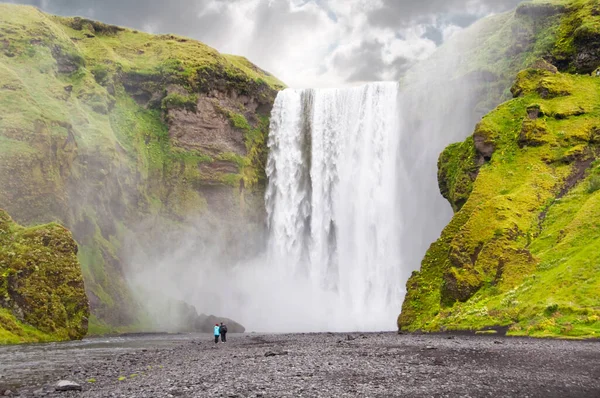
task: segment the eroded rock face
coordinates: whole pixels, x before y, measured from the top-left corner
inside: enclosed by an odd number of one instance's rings
[[[480,129],[473,136],[474,143],[476,150],[479,155],[480,159],[485,162],[490,160],[495,150],[494,142],[489,139],[484,133],[483,135]]]
[[[577,53],[574,59],[574,64],[577,70],[583,73],[592,73],[600,64],[600,31],[591,28],[586,26],[576,29],[574,42],[577,48]]]
[[[218,155],[222,153],[233,153],[244,156],[246,151],[243,132],[233,127],[221,103],[216,97],[201,96],[198,100],[196,113],[180,109],[169,110],[169,132],[171,137],[178,146],[193,150],[198,150],[211,155]]]

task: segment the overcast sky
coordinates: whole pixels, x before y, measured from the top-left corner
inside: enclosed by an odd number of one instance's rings
[[[427,57],[452,34],[484,16],[514,8],[521,0],[168,0],[13,0],[14,3],[33,4],[48,12],[64,15],[78,15],[154,33],[174,33],[198,39],[225,53],[243,55],[262,68],[271,72],[292,87],[330,87],[348,85],[366,81],[398,79],[404,70],[416,61]]]

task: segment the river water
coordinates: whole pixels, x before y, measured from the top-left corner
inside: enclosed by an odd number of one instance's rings
[[[52,383],[68,375],[70,368],[81,362],[92,360],[118,360],[120,355],[138,351],[161,348],[176,347],[185,342],[199,339],[210,340],[212,336],[193,334],[144,334],[115,337],[96,337],[86,338],[80,341],[40,344],[32,344],[9,346],[0,346],[0,390],[7,388],[17,388],[23,385],[41,385],[47,383]]]

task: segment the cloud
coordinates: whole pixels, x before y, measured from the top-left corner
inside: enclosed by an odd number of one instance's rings
[[[383,60],[381,56],[383,49],[383,44],[375,40],[361,43],[359,47],[350,52],[338,52],[333,59],[333,64],[337,70],[344,73],[347,77],[348,82],[374,81],[381,80],[385,69],[387,65]]]
[[[376,26],[397,27],[400,25],[408,25],[430,21],[437,17],[445,17],[457,15],[462,17],[467,16],[480,17],[493,12],[502,12],[513,8],[523,0],[418,0],[412,1],[404,0],[380,0],[380,6],[372,11],[369,15],[369,21]]]
[[[428,39],[432,41],[437,45],[441,45],[444,41],[444,37],[443,33],[441,29],[435,26],[430,25],[426,27],[426,31],[422,37]]]
[[[293,87],[339,86],[373,80],[397,79],[411,64],[428,56],[452,34],[490,13],[503,11],[515,6],[520,0],[170,0],[147,0],[143,2],[130,0],[83,0],[12,0],[12,2],[35,5],[48,12],[63,15],[78,15],[154,33],[174,33],[198,39],[222,52],[244,55],[262,68],[271,72]]]

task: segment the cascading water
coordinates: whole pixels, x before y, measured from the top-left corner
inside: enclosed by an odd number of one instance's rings
[[[266,195],[269,229],[269,263],[274,273],[291,275],[309,286],[305,294],[320,298],[318,315],[335,321],[327,327],[360,330],[392,330],[402,302],[407,270],[403,266],[401,249],[402,222],[399,210],[399,187],[405,178],[399,159],[400,129],[398,103],[399,90],[397,83],[374,83],[359,87],[342,89],[300,90],[287,89],[278,94],[272,114],[269,142],[270,155],[267,166],[269,183]]]
[[[487,108],[500,102],[503,95],[495,84],[490,84],[487,73],[463,73],[470,70],[472,48],[488,48],[487,35],[475,34],[469,30],[457,35],[433,56],[408,70],[400,83],[377,83],[361,87],[335,90],[285,90],[279,94],[272,112],[268,169],[269,181],[266,197],[270,235],[267,243],[268,255],[245,256],[232,265],[222,257],[231,244],[242,247],[246,231],[257,231],[255,227],[243,228],[244,219],[215,230],[215,219],[195,221],[195,227],[176,239],[175,249],[155,258],[144,250],[136,250],[140,268],[131,279],[143,286],[159,286],[165,294],[192,304],[201,312],[226,315],[245,325],[248,331],[267,332],[302,332],[392,330],[401,307],[406,282],[412,271],[418,269],[428,248],[452,217],[452,210],[438,189],[436,164],[440,154],[449,143],[464,141]],[[150,311],[156,310],[152,300],[146,300]],[[261,234],[250,239],[263,243]],[[194,237],[202,230],[202,238]]]

